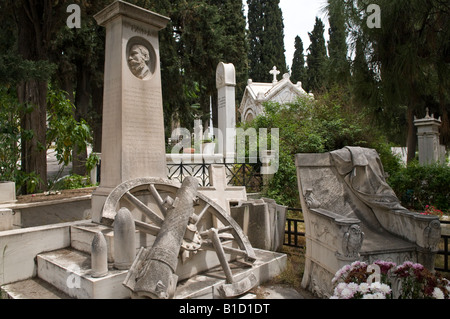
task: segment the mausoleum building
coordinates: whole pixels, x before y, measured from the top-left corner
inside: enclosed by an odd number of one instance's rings
[[[313,97],[313,95],[306,92],[302,87],[301,81],[296,84],[293,84],[290,79],[290,75],[288,73],[284,74],[281,81],[277,81],[277,75],[281,74],[275,67],[269,72],[273,75],[274,79],[272,83],[267,83],[253,82],[250,78],[248,81],[239,110],[242,122],[249,122],[259,115],[264,113],[264,109],[263,104],[270,101],[282,104],[295,102],[300,97],[308,96]]]

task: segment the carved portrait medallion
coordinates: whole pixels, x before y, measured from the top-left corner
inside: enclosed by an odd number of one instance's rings
[[[138,78],[142,80],[147,80],[153,75],[156,63],[156,55],[150,43],[142,38],[136,37],[129,40],[127,47],[127,52],[126,57],[129,68],[132,74]]]

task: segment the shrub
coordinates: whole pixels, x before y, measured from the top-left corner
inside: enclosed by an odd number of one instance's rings
[[[450,167],[436,164],[432,165],[419,165],[418,162],[414,162],[394,173],[388,178],[388,182],[404,206],[410,209],[421,211],[425,211],[427,206],[432,206],[444,212],[450,213]]]
[[[367,120],[364,113],[346,109],[341,104],[339,100],[325,95],[315,100],[308,98],[300,98],[295,103],[281,104],[271,102],[265,104],[265,114],[257,117],[250,123],[244,124],[244,130],[252,126],[258,132],[260,128],[279,128],[280,137],[279,146],[279,170],[270,181],[265,190],[264,195],[271,198],[284,205],[292,207],[299,207],[299,201],[295,160],[295,154],[302,153],[322,153],[340,149],[346,146],[357,146],[374,148],[379,151],[381,160],[389,164],[384,168],[389,172],[397,170],[400,165],[392,153],[382,134],[378,133],[373,127],[367,124]]]

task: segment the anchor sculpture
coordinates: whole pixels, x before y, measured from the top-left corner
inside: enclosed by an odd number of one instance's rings
[[[231,261],[237,259],[249,267],[256,261],[256,255],[250,243],[240,227],[227,213],[224,209],[204,195],[197,192],[198,181],[193,176],[185,179],[181,187],[176,185],[172,181],[158,178],[141,178],[125,182],[115,188],[106,200],[103,210],[101,224],[112,225],[117,212],[125,207],[138,211],[146,217],[144,221],[134,218],[136,229],[156,237],[152,247],[141,247],[128,273],[123,285],[130,289],[134,298],[170,299],[174,297],[178,280],[177,270],[181,263],[195,262],[195,258],[198,253],[204,251],[215,251],[218,261],[224,272],[226,281],[219,289],[222,298],[231,298],[242,294],[253,288],[257,283],[256,277],[253,273],[238,281],[234,279],[230,265]],[[218,229],[213,226],[218,224],[222,225]]]

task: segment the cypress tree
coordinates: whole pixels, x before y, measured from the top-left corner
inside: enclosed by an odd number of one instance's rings
[[[284,26],[282,12],[279,6],[279,0],[247,0],[248,6],[249,42],[250,46],[249,51],[249,65],[250,63],[249,75],[254,81],[261,82],[272,82],[272,76],[269,72],[275,65],[281,73],[287,72],[284,43]]]
[[[300,81],[304,82],[306,78],[306,70],[305,66],[304,49],[303,42],[299,36],[296,36],[295,41],[295,50],[293,58],[291,73],[291,81],[294,83]]]
[[[329,34],[330,39],[328,42],[329,63],[328,64],[328,81],[329,85],[347,85],[350,77],[350,66],[347,57],[348,49],[346,39],[347,41],[347,36],[343,2],[340,0],[329,0],[328,13],[329,11],[329,25],[330,23]]]
[[[247,84],[248,74],[248,44],[246,34],[246,19],[244,13],[242,0],[209,0],[218,8],[219,20],[218,24],[223,28],[222,39],[223,45],[220,54],[220,62],[231,63],[235,66],[236,76],[236,98],[239,99],[243,94]],[[217,90],[214,88],[213,103],[213,122],[218,124],[217,119]],[[236,106],[240,105],[240,101],[236,101]]]
[[[313,30],[309,35],[311,43],[309,47],[309,52],[307,56],[307,76],[306,83],[305,87],[308,92],[318,93],[324,90],[326,85],[326,70],[328,57],[327,56],[325,41],[324,36],[324,25],[321,19],[316,17],[315,25]]]

